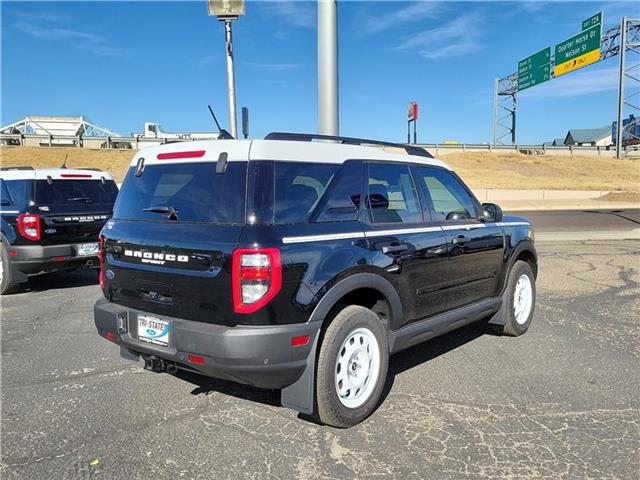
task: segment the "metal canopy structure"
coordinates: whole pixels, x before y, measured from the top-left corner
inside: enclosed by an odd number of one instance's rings
[[[89,122],[87,118],[83,116],[77,117],[37,116],[28,116],[19,121],[2,127],[0,127],[0,133],[5,134],[39,135],[46,136],[59,136],[74,137],[78,136],[89,137],[98,137],[121,136],[117,133]]]
[[[618,111],[618,126],[625,115],[625,110],[632,110],[634,114],[640,112],[640,49],[640,19],[631,19],[624,17],[619,25],[607,30],[602,34],[600,50],[600,61],[607,59],[616,55],[620,55],[620,63]],[[505,145],[503,140],[507,137],[511,137],[511,143],[516,145],[516,112],[518,85],[518,71],[507,76],[496,79],[494,88],[493,145]],[[617,157],[621,156],[621,141],[616,141]],[[625,124],[625,135],[632,131],[632,126]],[[551,72],[555,64],[555,57],[551,61]],[[623,129],[617,128],[621,135]]]

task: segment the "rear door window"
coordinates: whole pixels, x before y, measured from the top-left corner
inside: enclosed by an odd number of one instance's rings
[[[166,214],[161,213],[162,209],[174,208],[178,221],[193,222],[203,222],[221,224],[243,224],[245,217],[246,180],[247,162],[228,162],[225,174],[216,174],[216,162],[197,162],[154,165],[146,165],[141,176],[137,177],[134,168],[130,169],[124,182],[117,202],[114,214],[115,218],[162,221],[174,221]],[[148,211],[155,208],[157,212]]]
[[[111,180],[103,182],[100,180],[54,180],[49,181],[45,180],[36,180],[36,191],[35,196],[36,202],[40,205],[54,206],[69,205],[96,204],[113,204],[118,194],[118,190],[115,182]]]
[[[274,170],[275,192],[275,224],[307,223],[311,215],[320,201],[334,177],[342,165],[302,162],[275,162]]]

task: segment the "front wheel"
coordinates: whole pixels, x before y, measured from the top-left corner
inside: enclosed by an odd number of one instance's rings
[[[316,379],[317,417],[323,423],[340,428],[347,428],[357,424],[369,416],[378,405],[386,379],[389,357],[386,330],[379,318],[374,312],[361,306],[352,305],[346,307],[337,314],[328,327],[322,341],[318,358]]]
[[[499,333],[514,336],[518,336],[524,334],[529,328],[534,315],[536,295],[535,277],[531,268],[528,263],[518,260],[514,264],[510,271],[507,286],[508,291],[505,320],[505,325],[498,327]]]

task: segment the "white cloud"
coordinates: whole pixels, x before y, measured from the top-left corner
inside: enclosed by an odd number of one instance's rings
[[[431,2],[419,1],[393,11],[389,14],[369,14],[370,9],[362,16],[359,26],[362,34],[372,34],[381,32],[396,27],[401,24],[420,21],[426,19],[436,18],[442,9],[442,4],[438,2]]]
[[[436,28],[419,32],[404,39],[396,49],[403,50],[414,50],[420,55],[428,59],[436,59],[447,57],[467,55],[475,52],[483,48],[479,41],[483,31],[483,19],[478,13],[468,13],[457,18]]]
[[[197,63],[201,65],[208,65],[216,63],[219,60],[220,56],[218,55],[207,55],[200,58]]]
[[[275,16],[284,23],[295,27],[310,28],[316,26],[316,2],[312,1],[280,0],[278,1],[266,1],[260,2],[265,13]]]
[[[245,65],[258,68],[264,69],[268,71],[278,72],[290,70],[298,68],[301,65],[293,63],[265,63],[245,62]]]
[[[519,93],[520,98],[536,99],[563,98],[583,96],[600,92],[617,90],[618,72],[618,67],[609,67],[596,70],[589,70],[587,66],[585,70],[568,74],[555,78],[544,84],[531,88]]]
[[[44,14],[33,18],[33,21],[22,21],[15,23],[15,27],[23,33],[34,38],[51,41],[61,41],[77,49],[87,51],[98,56],[126,56],[127,52],[123,49],[110,45],[107,39],[97,34],[70,29],[51,25],[63,21],[63,17],[58,17]]]

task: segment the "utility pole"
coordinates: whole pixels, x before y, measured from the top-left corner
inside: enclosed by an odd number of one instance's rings
[[[338,78],[338,40],[337,17],[337,0],[318,0],[317,5],[317,70],[318,96],[317,100],[318,116],[318,134],[339,136],[339,101]]]
[[[497,143],[497,136],[498,114],[498,96],[499,80],[500,79],[496,78],[494,84],[493,112],[493,140],[492,144],[495,146]]]
[[[620,159],[622,155],[623,127],[624,95],[625,60],[626,56],[627,32],[627,17],[622,17],[620,26],[619,55],[619,68],[618,91],[617,119],[616,136],[616,158]]]

